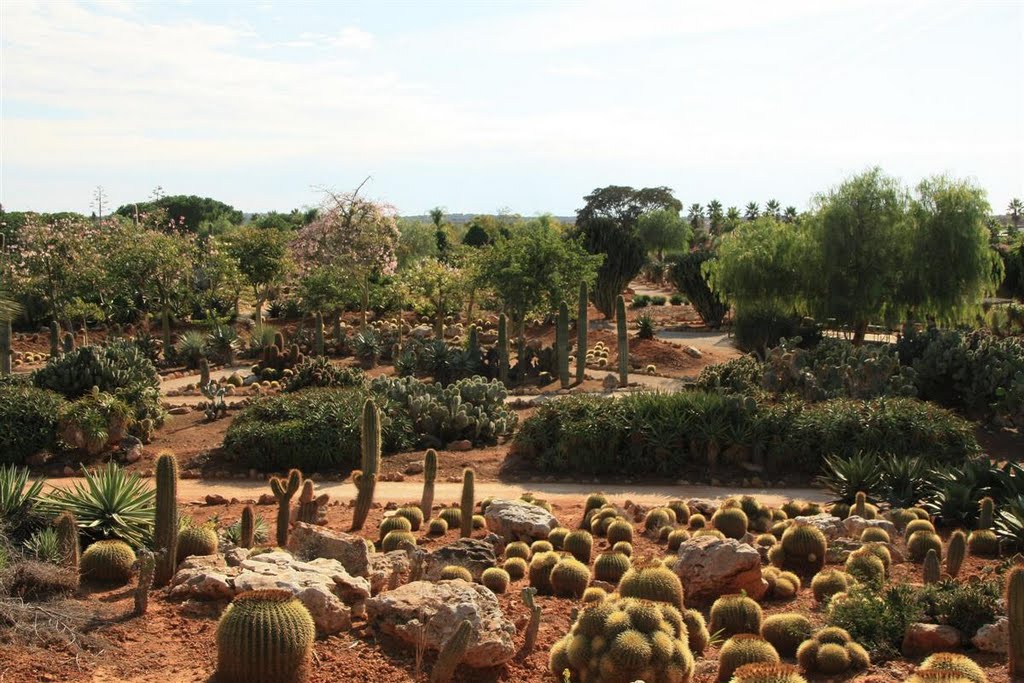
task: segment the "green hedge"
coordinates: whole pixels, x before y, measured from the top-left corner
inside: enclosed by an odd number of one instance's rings
[[[568,397],[546,403],[523,425],[514,442],[517,453],[531,461],[539,471],[637,476],[646,475],[674,476],[688,469],[706,473],[712,459],[726,470],[743,461],[763,462],[769,469],[817,474],[825,456],[833,453],[845,458],[861,450],[925,457],[937,463],[957,463],[980,452],[970,423],[943,409],[912,398],[890,398],[860,401],[841,398],[808,405],[795,400],[772,404],[712,392],[692,391],[672,394],[637,394],[618,400],[600,397]]]
[[[44,450],[53,451],[57,449],[57,429],[60,410],[65,401],[60,395],[52,391],[26,386],[0,386],[0,464],[22,464],[27,457]]]
[[[248,466],[263,471],[279,471],[296,467],[307,473],[318,471],[344,472],[357,467],[361,460],[359,423],[363,403],[370,394],[361,388],[334,389],[328,388],[313,388],[297,392],[261,398],[254,401],[237,416],[227,431],[224,442],[225,453]],[[410,446],[414,438],[408,418],[387,401],[377,396],[376,401],[384,414],[382,422],[383,448],[385,452],[396,452]]]

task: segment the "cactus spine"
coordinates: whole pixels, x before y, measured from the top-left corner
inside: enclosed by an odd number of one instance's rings
[[[959,572],[966,553],[967,539],[963,531],[958,530],[951,535],[948,544],[946,554],[946,571],[951,577],[956,578]]]
[[[628,383],[628,348],[627,323],[625,301],[622,295],[619,295],[616,300],[617,335],[619,378],[619,387],[625,387]]]
[[[158,456],[156,464],[156,488],[154,542],[154,548],[159,555],[154,572],[154,586],[162,587],[169,583],[176,570],[177,548],[179,528],[177,502],[178,466],[175,456],[169,452],[164,452]]]
[[[925,584],[937,583],[941,577],[941,567],[938,555],[934,549],[929,549],[925,557],[923,564],[923,578]]]
[[[568,388],[570,383],[568,356],[569,349],[568,328],[568,308],[566,302],[562,301],[559,306],[556,328],[556,353],[560,383],[562,388]]]
[[[12,370],[12,329],[10,319],[0,320],[0,374],[9,375]]]
[[[536,604],[534,598],[537,593],[537,589],[532,587],[525,587],[522,592],[522,600],[530,612],[530,618],[526,628],[522,652],[525,656],[533,651],[536,641],[538,635],[542,612],[540,605]]]
[[[994,525],[994,500],[990,497],[985,497],[980,502],[980,510],[978,526],[979,529],[991,529]]]
[[[206,387],[210,382],[210,369],[208,360],[206,358],[202,358],[199,365],[200,373],[200,387]]]
[[[586,282],[581,282],[579,290],[578,315],[577,320],[576,377],[577,383],[583,383],[586,365],[585,359],[587,350],[588,320],[588,294]]]
[[[327,505],[329,498],[329,494],[324,493],[319,496],[314,496],[314,483],[310,480],[306,480],[303,485],[302,491],[300,495],[297,516],[297,521],[315,525],[318,522],[320,509]]]
[[[473,632],[472,622],[464,619],[459,625],[454,633],[450,636],[441,649],[430,677],[430,683],[449,683],[452,678],[457,667],[469,646]]]
[[[437,471],[437,454],[435,450],[431,448],[426,451],[424,461],[424,485],[420,508],[422,512],[424,519],[430,519],[432,515],[432,511],[434,495],[434,488]]]
[[[318,311],[315,315],[314,329],[315,337],[315,342],[314,351],[316,356],[324,356],[324,328],[323,317],[321,313]]]
[[[154,581],[155,559],[154,555],[151,551],[143,549],[139,555],[139,567],[138,582],[134,594],[134,615],[141,616],[146,613],[148,606],[149,593]]]
[[[509,361],[509,350],[507,328],[507,319],[504,313],[499,315],[498,326],[498,337],[497,344],[499,371],[499,379],[503,384],[508,385]],[[424,510],[425,515],[429,514]]]
[[[314,622],[309,612],[289,591],[271,589],[245,592],[238,595],[223,613],[216,631],[217,655],[217,680],[223,683],[300,683],[308,679],[313,642],[316,632]]]
[[[244,507],[241,514],[240,529],[240,539],[239,546],[247,549],[252,548],[254,544],[255,526],[255,516],[253,506],[250,504]]]
[[[1008,647],[1008,661],[1011,680],[1020,680],[1024,675],[1024,567],[1018,566],[1011,571],[1007,580],[1006,601],[1009,626]]]
[[[381,431],[379,411],[371,399],[367,399],[364,405],[361,426],[362,469],[354,472],[352,476],[358,492],[354,510],[351,531],[357,531],[362,529],[373,502],[374,493],[381,453]]]
[[[49,328],[50,340],[50,354],[51,358],[56,358],[60,353],[60,327],[56,320],[50,322]]]
[[[466,468],[463,473],[463,486],[460,507],[461,513],[461,537],[467,538],[472,535],[472,521],[475,497],[475,488],[474,484],[475,478],[474,472],[471,468]]]
[[[77,522],[73,514],[69,512],[64,512],[56,520],[56,530],[60,551],[65,565],[77,575],[80,569],[80,549]]]
[[[286,479],[275,477],[270,481],[272,491],[278,502],[277,527],[276,534],[277,546],[283,548],[287,546],[289,532],[290,514],[290,501],[302,484],[302,473],[296,469],[291,469]]]

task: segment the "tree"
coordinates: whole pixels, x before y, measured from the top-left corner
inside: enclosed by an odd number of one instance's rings
[[[643,188],[638,190],[627,186],[609,186],[596,189],[584,198],[585,206],[577,211],[577,226],[595,218],[602,217],[612,218],[625,229],[633,230],[641,215],[657,209],[674,209],[677,213],[682,210],[682,203],[674,197],[670,188],[666,187]]]
[[[709,223],[710,232],[715,235],[720,234],[723,222],[723,207],[720,201],[716,200],[711,200],[707,205],[706,209]]]
[[[745,208],[745,218],[749,221],[755,220],[760,214],[759,205],[755,202],[748,202]]]
[[[529,315],[554,311],[562,300],[570,299],[582,280],[592,284],[603,256],[589,254],[578,239],[566,239],[555,223],[549,220],[537,219],[523,225],[507,236],[502,236],[475,261],[479,269],[478,280],[481,285],[491,289],[516,330],[521,349],[525,339],[524,322]]]
[[[257,331],[262,328],[262,306],[270,296],[274,287],[282,283],[290,270],[291,264],[288,247],[291,237],[289,233],[273,229],[263,229],[245,226],[232,231],[225,239],[228,251],[237,263],[239,271],[252,292],[255,300],[254,319]]]
[[[690,205],[688,212],[688,218],[691,226],[696,233],[702,230],[704,226],[704,216],[702,207],[698,202]]]
[[[461,269],[437,259],[424,259],[417,263],[404,273],[402,279],[416,304],[433,312],[435,319],[435,336],[439,339],[443,339],[443,328],[445,316],[461,308],[465,293],[466,277]]]
[[[107,203],[107,196],[105,190],[102,185],[97,185],[93,193],[93,198],[90,207],[93,209],[97,216],[98,220],[102,220],[104,207]]]
[[[227,204],[211,198],[192,195],[161,196],[155,193],[155,200],[123,205],[114,213],[133,220],[137,213],[150,213],[158,209],[165,210],[170,219],[189,232],[200,233],[204,225],[208,226],[229,224],[240,225],[244,218],[242,212]]]
[[[471,223],[468,228],[463,238],[462,243],[467,246],[478,247],[485,246],[493,242],[490,236],[487,232],[479,223]]]
[[[723,232],[730,232],[740,225],[742,221],[742,217],[738,208],[734,206],[730,206],[727,211],[723,227]]]
[[[1024,214],[1024,202],[1018,198],[1013,198],[1008,205],[1007,209],[1014,232],[1019,230],[1022,214]]]
[[[781,219],[781,207],[779,202],[774,199],[770,199],[765,206],[765,215],[777,220]]]
[[[642,215],[638,223],[638,233],[647,251],[655,251],[659,262],[664,260],[664,251],[685,248],[692,237],[692,230],[680,217],[677,212],[667,209],[659,209]]]
[[[422,259],[436,257],[438,253],[437,248],[436,231],[432,223],[405,218],[400,218],[398,222],[399,240],[396,248],[397,264],[397,269],[401,271]]]
[[[795,223],[798,219],[798,210],[793,206],[787,206],[785,210],[782,218],[784,222],[789,223]]]
[[[344,193],[325,191],[324,205],[316,220],[301,230],[293,243],[294,252],[305,269],[321,265],[335,265],[349,273],[358,282],[362,294],[361,315],[362,327],[366,326],[371,274],[393,274],[397,265],[396,250],[399,240],[396,211],[391,206],[359,197],[360,185],[355,191]]]

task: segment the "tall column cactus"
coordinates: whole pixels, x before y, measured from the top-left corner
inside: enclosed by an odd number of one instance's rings
[[[205,358],[200,359],[200,386],[203,387],[207,386],[210,382],[210,369],[208,360]]]
[[[283,548],[287,547],[290,521],[290,501],[302,484],[302,473],[296,469],[291,469],[288,474],[287,478],[281,478],[275,477],[271,479],[270,483],[273,494],[278,502],[278,507],[276,537],[277,546]]]
[[[322,313],[318,312],[315,315],[314,331],[315,333],[315,344],[314,351],[317,356],[325,356],[324,341],[324,326]]]
[[[475,507],[475,475],[472,469],[466,468],[463,473],[463,486],[460,506],[461,516],[461,537],[467,538],[472,535],[472,527],[473,515]]]
[[[50,354],[51,358],[57,357],[60,353],[60,327],[56,320],[51,321],[49,326],[50,342]]]
[[[983,497],[979,504],[980,510],[978,525],[978,529],[992,529],[994,525],[994,500],[990,497]]]
[[[240,538],[239,545],[240,547],[249,549],[253,547],[255,534],[255,513],[252,505],[248,504],[242,509],[240,524]]]
[[[12,328],[10,320],[0,320],[0,374],[9,375],[12,370]]]
[[[361,423],[362,469],[355,471],[352,475],[357,491],[357,497],[353,515],[352,532],[362,529],[372,505],[381,456],[381,430],[379,409],[368,398],[364,404]]]
[[[534,649],[539,630],[541,619],[541,606],[535,603],[534,597],[537,593],[537,589],[533,587],[525,587],[522,592],[522,598],[525,605],[530,611],[530,618],[526,629],[522,651],[523,655],[529,655]]]
[[[434,496],[435,483],[437,471],[437,454],[435,450],[431,448],[426,451],[424,461],[424,485],[420,508],[425,520],[431,519]]]
[[[149,593],[154,581],[155,560],[154,553],[148,550],[143,549],[139,555],[139,563],[138,582],[134,594],[134,615],[141,616],[145,614],[148,608]]]
[[[967,538],[963,531],[957,530],[950,537],[946,552],[946,571],[951,577],[956,578],[961,568],[966,553],[967,545]]]
[[[576,372],[576,379],[577,383],[582,383],[585,377],[588,328],[588,290],[586,282],[581,282],[579,290],[579,295],[577,325]]]
[[[941,565],[938,555],[934,549],[929,549],[923,563],[923,578],[925,584],[937,583],[941,577]]]
[[[866,508],[866,494],[863,492],[858,492],[856,495],[854,507],[851,514],[865,519],[867,515]]]
[[[300,495],[297,516],[297,521],[313,524],[317,524],[320,517],[320,510],[326,506],[329,500],[329,494],[324,493],[319,496],[314,496],[314,482],[311,480],[306,480],[303,485],[302,491]]]
[[[154,575],[154,586],[161,587],[169,583],[176,570],[177,546],[179,529],[177,501],[178,465],[175,456],[169,452],[159,454],[156,463],[156,488],[154,542],[154,548],[158,554]]]
[[[499,374],[499,380],[507,386],[509,379],[509,350],[507,324],[507,319],[504,313],[499,315],[498,326],[498,336],[497,343]]]
[[[455,631],[444,644],[440,650],[430,677],[430,683],[449,683],[452,679],[457,668],[470,644],[474,631],[472,624],[469,620],[463,620]]]
[[[64,565],[73,570],[77,577],[80,570],[80,547],[76,517],[70,512],[63,512],[57,519],[55,524],[58,544]]]
[[[1024,567],[1018,565],[1010,572],[1007,580],[1006,605],[1009,626],[1008,651],[1009,674],[1012,681],[1024,680]]]
[[[618,347],[619,373],[619,387],[625,387],[628,383],[628,346],[626,310],[624,297],[620,294],[616,300],[617,342]]]
[[[562,388],[568,388],[570,383],[568,356],[569,347],[568,324],[568,310],[566,302],[562,301],[559,306],[556,328],[556,354],[560,383]]]

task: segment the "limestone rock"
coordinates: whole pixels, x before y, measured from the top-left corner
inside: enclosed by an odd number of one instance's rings
[[[461,662],[475,668],[498,666],[510,660],[515,654],[515,625],[505,617],[495,596],[485,587],[460,580],[435,582],[415,581],[372,598],[366,603],[367,621],[385,633],[414,646],[421,636],[428,649],[439,650],[465,618],[473,624],[472,640]]]
[[[172,579],[171,584],[170,597],[180,599],[217,600],[229,600],[234,597],[235,591],[232,581],[231,575],[237,573],[237,569],[221,569],[198,567],[186,567],[178,570]]]
[[[339,561],[350,575],[365,577],[369,576],[369,546],[365,540],[357,536],[311,524],[299,522],[294,524],[288,540],[288,548],[297,558],[306,559],[326,558]]]
[[[824,533],[828,541],[847,535],[845,526],[840,518],[831,515],[827,513],[819,513],[821,514],[810,516],[799,516],[794,519],[798,523],[803,523],[815,526]]]
[[[524,501],[494,499],[488,506],[484,516],[489,530],[501,535],[508,540],[531,539],[546,539],[550,531],[558,526],[558,521],[551,513],[540,507]]]
[[[371,593],[375,595],[383,590],[397,588],[409,574],[410,568],[410,558],[404,550],[398,550],[387,553],[379,552],[371,554],[369,560],[369,580],[371,587]]]
[[[971,640],[972,645],[980,651],[1005,655],[1008,651],[1009,631],[1009,622],[1006,616],[1000,618],[994,623],[981,626]]]
[[[903,654],[908,657],[916,657],[925,656],[935,652],[950,651],[960,648],[961,640],[960,632],[956,628],[946,625],[923,623],[913,623],[908,626],[902,645]]]
[[[744,592],[754,600],[759,600],[766,593],[768,585],[761,575],[761,558],[759,552],[751,546],[732,539],[723,540],[707,536],[690,539],[681,544],[674,569],[684,585],[686,604],[701,604],[709,602],[722,595]]]
[[[479,581],[482,573],[487,569],[496,566],[496,556],[492,545],[482,540],[464,538],[442,547],[426,555],[424,567],[424,578],[428,580],[438,580],[444,567],[451,565],[460,566],[469,570],[475,581]]]
[[[710,521],[710,518],[718,508],[718,503],[712,500],[699,498],[691,498],[686,501],[687,506],[690,508],[691,512],[703,515]]]
[[[860,539],[862,532],[868,528],[880,528],[887,532],[892,540],[897,537],[895,526],[891,521],[884,519],[876,519],[870,520],[862,518],[858,516],[851,516],[842,521],[845,528],[845,535],[854,539]]]
[[[248,558],[252,551],[253,550],[247,548],[235,547],[225,553],[225,559],[228,566],[232,567],[236,567],[240,566],[242,562]]]

